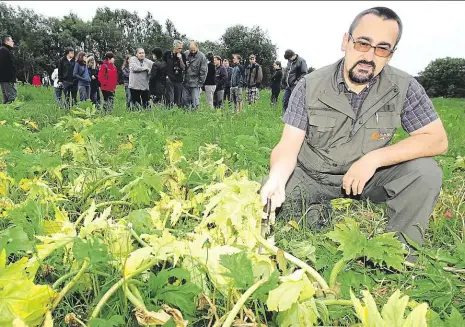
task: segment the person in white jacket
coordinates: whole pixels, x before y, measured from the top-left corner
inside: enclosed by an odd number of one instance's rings
[[[63,90],[61,85],[59,85],[58,78],[58,68],[55,68],[51,76],[52,81],[53,79],[53,84],[55,92],[55,101],[57,104],[61,103],[61,99]]]

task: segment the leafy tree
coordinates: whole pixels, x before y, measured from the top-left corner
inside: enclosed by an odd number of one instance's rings
[[[262,66],[264,76],[262,84],[267,85],[268,81],[272,74],[273,64],[277,56],[277,46],[273,44],[266,31],[263,31],[258,25],[251,28],[241,25],[234,25],[236,26],[229,27],[222,36],[220,40],[224,50],[224,54],[229,58],[234,54],[239,54],[244,58],[244,63],[248,62],[248,57],[251,53],[255,55],[258,63]]]
[[[434,60],[426,67],[424,71],[420,73],[417,79],[423,86],[430,97],[465,97],[465,58],[453,58],[447,57]]]

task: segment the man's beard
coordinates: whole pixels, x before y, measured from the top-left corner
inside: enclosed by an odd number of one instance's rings
[[[370,62],[365,60],[361,60],[357,62],[353,65],[353,66],[349,71],[349,77],[351,81],[355,83],[362,84],[369,82],[374,76],[374,72],[376,68],[376,66],[374,62]],[[355,69],[358,64],[363,64],[372,66],[372,72],[370,73],[368,75],[368,70],[363,69],[359,69],[359,72],[363,73],[364,75],[360,76],[355,71]]]

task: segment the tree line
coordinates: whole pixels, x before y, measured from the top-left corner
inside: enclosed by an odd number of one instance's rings
[[[39,14],[30,9],[19,7],[15,8],[0,1],[0,34],[7,34],[12,36],[17,46],[14,57],[18,80],[30,82],[34,74],[40,74],[45,71],[50,74],[56,66],[57,59],[62,56],[65,48],[70,46],[76,49],[94,53],[97,57],[102,59],[108,50],[116,54],[116,67],[121,68],[125,54],[134,54],[135,48],[143,47],[149,55],[154,47],[158,47],[167,50],[172,48],[172,44],[175,39],[181,40],[187,49],[188,41],[195,38],[178,31],[173,22],[168,19],[162,24],[153,18],[149,11],[143,18],[134,12],[123,9],[98,8],[92,20],[84,21],[73,13],[60,17],[47,17]],[[273,43],[267,32],[257,26],[249,27],[242,25],[228,27],[219,40],[208,40],[198,42],[200,50],[205,53],[211,52],[224,58],[231,58],[233,54],[241,54],[245,63],[250,54],[255,54],[258,62],[262,67],[264,76],[262,85],[267,86],[272,75],[272,66],[277,57],[277,45]],[[465,58],[441,58],[432,61],[416,78],[425,88],[430,97],[465,97]],[[309,64],[309,72],[315,69]]]
[[[56,66],[57,60],[62,56],[66,47],[74,47],[77,51],[81,50],[94,53],[101,60],[106,52],[110,51],[116,54],[116,66],[121,68],[125,54],[134,54],[136,47],[143,47],[151,57],[151,50],[157,47],[167,50],[172,49],[173,40],[181,40],[187,49],[189,40],[195,38],[180,32],[169,18],[163,25],[155,19],[149,11],[143,18],[134,12],[123,9],[98,8],[93,18],[89,21],[84,21],[75,14],[71,13],[62,17],[47,17],[39,14],[30,9],[20,7],[15,8],[0,1],[0,34],[7,34],[12,36],[17,46],[14,57],[18,80],[30,82],[34,74],[40,74],[45,71],[50,74]],[[240,54],[244,59],[244,64],[250,54],[255,54],[258,62],[263,68],[265,86],[272,74],[272,66],[277,56],[277,46],[272,42],[267,33],[258,26],[249,27],[241,25],[235,25],[227,29],[218,41],[198,41],[200,50],[205,53],[211,52],[224,58],[231,58],[233,54]]]

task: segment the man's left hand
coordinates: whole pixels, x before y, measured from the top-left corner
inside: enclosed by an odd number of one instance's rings
[[[353,194],[354,195],[361,195],[366,184],[373,176],[376,170],[379,166],[378,162],[370,155],[365,155],[357,161],[353,163],[350,168],[344,176],[342,182],[342,186],[345,191],[347,195]]]

